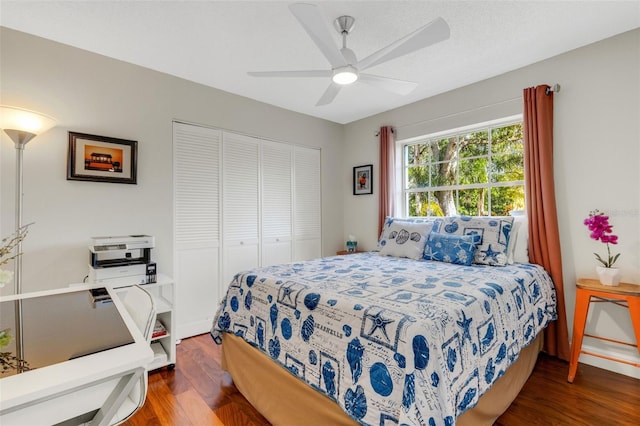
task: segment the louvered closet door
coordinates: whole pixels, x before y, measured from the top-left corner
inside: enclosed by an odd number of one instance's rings
[[[173,127],[174,174],[174,218],[175,306],[177,331],[177,339],[204,333],[209,330],[224,288],[220,283],[220,242],[219,219],[220,171],[220,152],[221,132],[217,130],[174,122]]]
[[[223,220],[222,224],[223,242],[223,280],[226,286],[236,273],[259,266],[259,193],[260,189],[259,174],[259,139],[223,132]]]
[[[295,261],[311,259],[321,257],[321,177],[320,150],[300,147],[294,147],[294,256]]]
[[[261,219],[262,227],[261,266],[266,266],[293,261],[292,260],[292,146],[281,143],[263,141],[261,154],[262,182],[262,191],[261,195],[262,203]]]

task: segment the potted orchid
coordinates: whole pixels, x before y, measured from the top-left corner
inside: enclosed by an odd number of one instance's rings
[[[618,236],[613,234],[612,226],[609,222],[609,217],[597,209],[590,212],[588,217],[584,221],[590,232],[590,237],[605,244],[607,249],[607,254],[606,258],[601,257],[598,253],[594,253],[596,260],[602,264],[602,266],[597,266],[596,269],[602,284],[614,286],[619,284],[620,277],[620,273],[619,269],[614,267],[615,262],[619,259],[620,253],[612,255],[610,245],[615,245],[618,241]]]

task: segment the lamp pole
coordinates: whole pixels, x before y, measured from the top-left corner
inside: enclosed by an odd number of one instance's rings
[[[24,131],[4,130],[14,140],[16,152],[16,188],[15,201],[16,211],[15,222],[18,232],[22,232],[23,189],[23,156],[26,143],[30,141],[36,134]],[[18,255],[15,259],[14,266],[14,294],[20,294],[22,291],[22,258],[19,253],[22,253],[22,238],[18,238],[16,249]]]
[[[16,217],[15,221],[18,232],[22,233],[23,184],[23,158],[24,148],[27,142],[36,135],[29,133],[23,137],[21,137],[15,142],[16,154]],[[22,301],[18,300],[15,307],[15,314],[16,328],[15,332],[16,344],[16,356],[18,360],[18,372],[22,372],[24,359],[23,354],[24,343],[23,334],[23,322]],[[22,235],[18,240],[16,248],[18,255],[15,259],[14,268],[15,288],[14,294],[22,294]]]
[[[55,126],[55,119],[42,114],[14,107],[0,105],[0,126],[15,144],[16,154],[16,166],[15,223],[18,240],[16,246],[16,255],[14,259],[14,295],[22,294],[22,248],[23,230],[22,220],[23,198],[23,155],[25,145],[38,134]],[[22,302],[19,298],[15,303],[15,335],[18,372],[23,372],[24,363],[23,350],[24,346],[23,333],[23,317]]]
[[[16,256],[14,260],[14,294],[18,295],[22,293],[22,236],[23,184],[23,156],[26,143],[30,141],[36,134],[24,131],[5,129],[5,131],[15,143],[16,155],[16,184],[15,205],[16,209],[15,224],[18,234],[18,239],[16,247]],[[23,354],[24,343],[23,332],[23,313],[21,300],[16,300],[15,305],[15,321],[16,325],[15,330],[16,353],[18,372],[22,372],[24,359]]]

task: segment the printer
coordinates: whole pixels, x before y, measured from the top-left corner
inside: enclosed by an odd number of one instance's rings
[[[89,283],[98,283],[115,287],[156,282],[156,264],[151,261],[151,250],[155,244],[154,236],[142,235],[129,235],[127,236],[91,237],[89,247],[90,254],[89,275]]]

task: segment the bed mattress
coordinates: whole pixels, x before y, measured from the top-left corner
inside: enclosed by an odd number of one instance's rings
[[[274,266],[245,272],[235,276],[217,313],[212,330],[213,339],[221,343],[223,333],[233,333],[264,353],[298,379],[335,402],[350,417],[361,424],[454,424],[457,418],[477,404],[480,398],[517,359],[522,349],[530,345],[547,324],[556,318],[555,294],[551,280],[540,266],[527,264],[496,267],[482,265],[462,266],[447,263],[379,256],[374,252]]]

